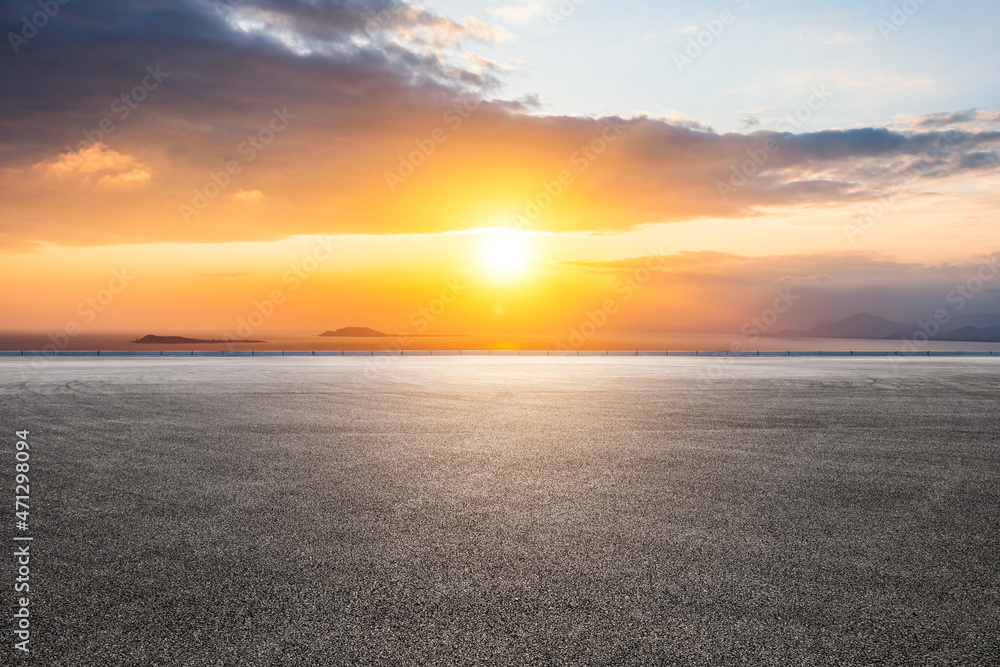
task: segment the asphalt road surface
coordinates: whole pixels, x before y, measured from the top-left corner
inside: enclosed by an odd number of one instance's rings
[[[1000,359],[906,359],[412,358],[104,359],[0,360],[0,474],[6,554],[12,552],[15,430],[31,430],[31,663],[42,665],[579,664],[979,665],[1000,663]],[[8,555],[2,567],[7,629],[14,610],[15,559]],[[24,664],[5,629],[0,664]]]

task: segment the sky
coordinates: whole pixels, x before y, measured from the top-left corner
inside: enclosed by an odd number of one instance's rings
[[[256,312],[248,338],[276,331],[317,332],[353,324],[393,333],[563,334],[597,318],[608,331],[738,331],[782,298],[787,303],[773,329],[806,327],[865,311],[905,322],[936,313],[999,312],[1000,196],[1000,44],[994,37],[1000,6],[991,2],[877,2],[561,0],[435,0],[424,5],[390,0],[219,0],[5,2],[0,11],[0,236],[0,329],[146,333],[227,332]]]

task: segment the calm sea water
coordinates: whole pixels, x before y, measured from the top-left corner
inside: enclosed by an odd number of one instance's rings
[[[598,335],[586,340],[573,340],[558,336],[448,336],[405,339],[399,336],[380,338],[324,337],[292,333],[262,334],[254,336],[266,342],[259,343],[178,345],[174,346],[136,344],[131,342],[137,334],[109,332],[62,338],[45,333],[0,333],[0,350],[35,350],[50,349],[85,350],[134,350],[174,349],[216,350],[220,349],[251,350],[493,350],[513,349],[534,350],[549,349],[616,350],[801,350],[913,350],[911,344],[898,340],[763,337],[756,340],[739,334],[711,333],[681,333],[653,335]],[[972,343],[940,341],[916,344],[918,350],[985,350],[1000,349],[1000,343]],[[182,334],[188,337],[208,339],[220,337],[218,333],[195,332]]]

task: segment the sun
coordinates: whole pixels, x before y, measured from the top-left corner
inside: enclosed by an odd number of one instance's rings
[[[527,267],[530,254],[530,249],[526,234],[513,229],[504,228],[490,230],[484,234],[481,246],[481,259],[483,267],[487,272],[495,277],[510,278],[524,271]]]

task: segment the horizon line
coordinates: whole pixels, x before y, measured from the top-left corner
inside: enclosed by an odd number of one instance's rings
[[[97,350],[0,350],[0,357],[12,358],[35,357],[274,357],[328,357],[367,356],[390,357],[415,356],[559,356],[595,356],[638,357],[642,356],[719,358],[788,357],[1000,357],[1000,350],[825,350],[807,351],[785,350],[671,350],[529,350],[491,349],[485,350],[324,350],[312,351],[290,350]]]

